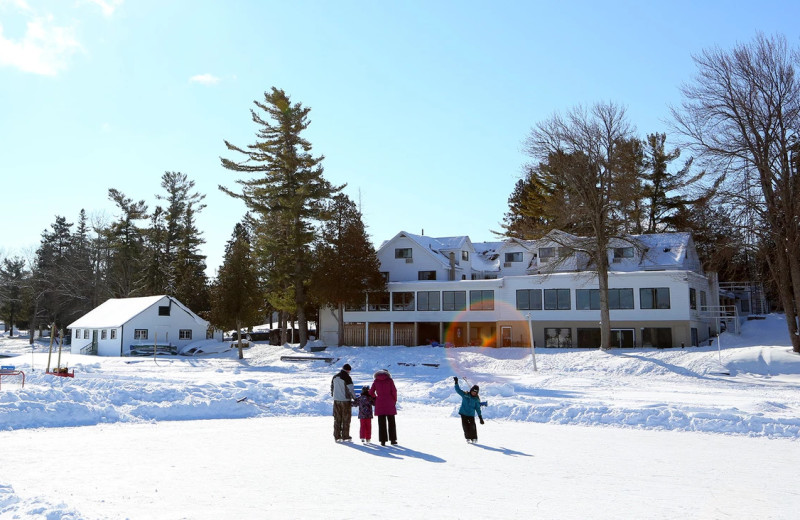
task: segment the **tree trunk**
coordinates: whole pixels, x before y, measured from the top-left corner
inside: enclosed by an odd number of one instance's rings
[[[597,273],[599,285],[600,313],[601,343],[600,347],[602,351],[611,349],[611,330],[610,315],[608,301],[608,264],[607,249],[603,247],[598,250]]]
[[[344,304],[340,302],[337,307],[337,311],[338,339],[338,345],[341,346],[344,344],[344,324],[343,320]]]
[[[242,333],[241,321],[238,318],[236,321],[237,337],[238,350],[239,360],[243,359]]]

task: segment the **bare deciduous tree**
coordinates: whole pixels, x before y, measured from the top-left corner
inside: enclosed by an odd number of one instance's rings
[[[601,323],[601,349],[610,349],[611,329],[608,296],[609,247],[613,238],[619,236],[620,224],[615,218],[619,198],[616,193],[619,179],[628,177],[623,170],[629,162],[625,159],[630,151],[625,145],[630,141],[633,131],[627,119],[624,108],[614,103],[597,103],[588,110],[582,107],[573,108],[565,115],[556,114],[549,119],[537,124],[525,141],[526,153],[539,163],[531,169],[551,196],[544,198],[557,203],[545,205],[547,227],[584,235],[580,240],[566,234],[552,233],[548,237],[558,242],[558,237],[566,237],[562,246],[574,253],[579,252],[588,256],[597,273],[599,286]]]
[[[755,174],[758,196],[751,199],[741,199],[743,210],[752,212],[758,220],[756,229],[760,230],[760,242],[772,249],[767,256],[770,273],[777,287],[795,353],[800,351],[797,321],[800,287],[800,182],[798,176],[800,117],[800,83],[796,74],[800,59],[798,49],[790,49],[782,36],[769,37],[759,34],[751,43],[737,45],[732,51],[724,51],[717,48],[705,51],[693,58],[699,70],[693,82],[682,87],[684,99],[680,108],[672,108],[676,128],[703,159],[730,179],[738,181],[739,193],[747,193],[751,176]]]

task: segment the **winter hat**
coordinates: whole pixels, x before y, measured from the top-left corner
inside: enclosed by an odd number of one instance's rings
[[[479,386],[477,385],[473,385],[470,390],[471,391],[475,390],[473,391],[479,392]]]
[[[370,391],[370,387],[368,386],[363,386],[361,390],[362,394],[367,393]]]
[[[349,364],[345,363],[342,368],[343,370],[347,371],[351,371],[351,366]]]

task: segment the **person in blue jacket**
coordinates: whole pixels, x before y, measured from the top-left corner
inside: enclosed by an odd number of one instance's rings
[[[481,404],[479,396],[479,385],[473,385],[469,392],[464,392],[459,386],[458,381],[458,377],[454,377],[455,391],[462,397],[462,402],[459,411],[461,418],[464,435],[468,443],[473,443],[477,442],[477,429],[475,421],[476,414],[481,424],[485,424],[481,414]]]

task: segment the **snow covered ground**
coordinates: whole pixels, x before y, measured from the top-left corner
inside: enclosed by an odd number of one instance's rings
[[[46,375],[47,344],[28,345],[27,339],[0,337],[0,365],[13,365],[27,373],[24,389],[18,378],[3,377],[0,389],[0,519],[238,518],[798,518],[800,494],[794,483],[800,463],[800,357],[792,353],[781,316],[769,316],[766,320],[746,322],[741,335],[723,334],[720,346],[662,350],[536,350],[537,372],[529,349],[401,347],[340,347],[309,355],[289,346],[254,345],[240,362],[234,350],[192,357],[106,358],[61,354],[61,364],[75,370],[75,379]],[[374,370],[388,368],[399,391],[398,446],[360,445],[356,418],[351,428],[355,444],[335,444],[332,435],[330,379],[347,362],[356,385],[370,384]],[[453,390],[453,375],[479,386],[487,403],[477,445],[465,443],[456,411],[460,400]],[[283,362],[280,355],[332,356],[334,361]]]

